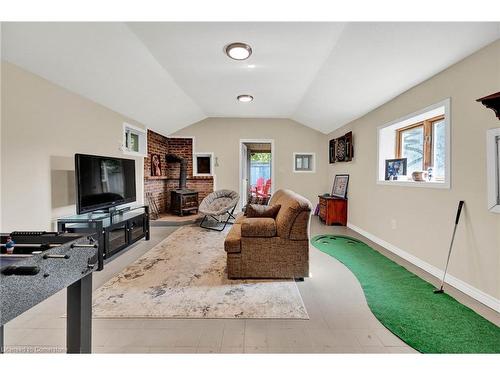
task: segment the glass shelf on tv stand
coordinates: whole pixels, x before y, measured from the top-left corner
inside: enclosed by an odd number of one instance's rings
[[[146,213],[147,210],[145,205],[122,207],[108,212],[106,211],[95,211],[83,214],[72,215],[59,218],[57,221],[60,223],[69,224],[76,224],[101,223],[104,228],[118,222],[122,222]]]

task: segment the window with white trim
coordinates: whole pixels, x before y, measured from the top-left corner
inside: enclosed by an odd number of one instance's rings
[[[315,172],[315,154],[313,153],[294,153],[293,156],[293,170],[295,173],[302,172],[307,172],[311,173]]]
[[[383,184],[396,184],[412,186],[421,186],[449,188],[450,184],[450,101],[448,99],[443,101],[378,128],[378,171],[377,182]]]
[[[127,155],[138,156],[147,156],[147,135],[146,130],[129,124],[127,123],[123,123],[123,153]]]

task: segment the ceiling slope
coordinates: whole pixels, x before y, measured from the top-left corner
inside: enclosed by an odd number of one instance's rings
[[[57,84],[148,126],[168,134],[206,117],[202,110],[185,93],[149,52],[142,42],[138,40],[135,34],[123,23],[2,23],[2,58]]]
[[[290,118],[319,131],[327,133],[365,114],[469,55],[500,37],[500,23],[279,23],[172,23],[2,23],[2,46],[3,58],[64,87],[136,120],[167,135],[206,117],[249,117]],[[246,61],[233,61],[223,54],[224,45],[236,41],[248,42],[253,48],[253,55]],[[256,99],[251,103],[241,104],[235,99],[238,94],[252,94]]]
[[[292,118],[297,121],[325,133],[332,131],[355,119],[360,117],[478,50],[500,37],[500,23],[349,23],[312,83]]]
[[[241,23],[208,22],[192,23],[142,22],[128,24],[149,49],[152,54],[186,92],[203,110],[209,117],[279,117],[288,118],[295,112],[298,105],[312,81],[330,53],[342,32],[345,23],[261,23],[257,22]],[[252,47],[253,53],[246,61],[235,61],[224,54],[224,48],[231,42],[246,42]],[[247,104],[237,102],[236,97],[241,94],[250,94],[254,96],[254,102]]]

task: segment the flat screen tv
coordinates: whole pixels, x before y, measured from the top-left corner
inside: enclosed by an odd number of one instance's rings
[[[75,160],[77,205],[77,213],[80,214],[105,209],[119,205],[134,202],[136,198],[135,160],[82,154],[75,154]]]

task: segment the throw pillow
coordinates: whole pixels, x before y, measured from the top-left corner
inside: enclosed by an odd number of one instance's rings
[[[265,205],[252,204],[248,205],[245,212],[246,216],[250,218],[254,217],[271,218],[275,218],[277,215],[281,207],[281,205],[275,205],[271,206]]]

